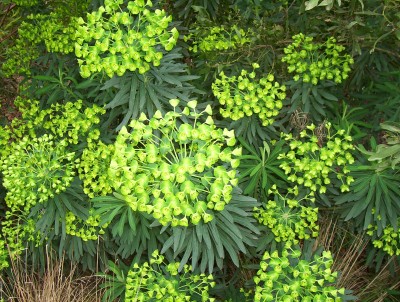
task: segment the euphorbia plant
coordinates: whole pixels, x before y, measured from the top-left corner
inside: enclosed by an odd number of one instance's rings
[[[184,271],[179,273],[177,268],[181,265],[177,262],[173,262],[168,264],[164,264],[164,258],[157,250],[153,252],[150,264],[146,262],[140,265],[135,263],[129,271],[126,278],[125,301],[129,302],[144,301],[169,301],[173,302],[178,301],[215,301],[215,298],[210,298],[208,292],[210,288],[214,287],[215,283],[212,275],[198,274],[200,275],[193,274],[191,267],[188,265],[184,265]]]
[[[350,66],[355,62],[349,54],[343,54],[345,47],[336,43],[336,39],[332,37],[328,38],[325,43],[314,43],[312,38],[301,33],[292,37],[294,42],[284,49],[285,56],[281,59],[288,64],[288,73],[295,73],[294,80],[299,81],[301,77],[303,82],[307,83],[311,82],[313,85],[317,85],[319,81],[326,80],[331,80],[337,83],[339,83],[348,78],[348,75],[351,70]]]
[[[332,254],[328,251],[324,251],[321,256],[315,255],[311,260],[300,259],[302,252],[298,249],[284,249],[280,254],[277,250],[271,253],[266,251],[260,263],[260,268],[254,278],[256,285],[254,301],[278,301],[291,302],[295,301],[312,302],[344,301],[341,297],[345,295],[345,288],[336,289],[335,284],[338,274],[331,269],[333,263]]]
[[[220,110],[221,115],[225,118],[230,118],[233,120],[237,120],[247,116],[257,115],[263,126],[268,126],[274,122],[274,117],[278,115],[283,105],[282,101],[286,98],[286,87],[276,82],[274,77],[271,73],[256,80],[256,70],[260,66],[256,63],[253,63],[253,71],[249,73],[246,70],[242,70],[240,75],[228,77],[223,71],[212,85],[212,91],[222,106]]]
[[[97,11],[87,14],[87,22],[82,18],[78,19],[79,26],[76,33],[75,51],[81,70],[81,76],[85,78],[96,72],[104,71],[110,77],[116,74],[120,76],[128,70],[133,71],[138,70],[141,75],[150,69],[150,63],[158,67],[163,56],[162,47],[166,51],[170,51],[176,44],[179,34],[176,28],[168,29],[172,16],[167,16],[165,11],[158,9],[151,11],[150,9],[153,5],[151,1],[139,0],[131,1],[127,4],[126,9],[122,10],[123,0],[104,0],[104,6],[99,7]]]
[[[297,186],[292,189],[289,189],[289,193],[283,196],[277,190],[275,185],[269,190],[269,194],[274,194],[274,199],[271,199],[266,202],[263,207],[257,208],[254,209],[254,215],[260,223],[267,226],[274,235],[274,239],[275,241],[284,243],[287,248],[294,244],[298,244],[300,240],[310,239],[312,237],[317,237],[319,233],[319,227],[316,223],[318,219],[318,208],[310,205],[306,205],[307,202],[312,204],[315,198],[309,195],[301,197],[300,198]]]
[[[289,142],[290,150],[280,155],[279,158],[285,160],[280,166],[288,176],[288,180],[310,189],[313,192],[319,191],[322,195],[327,189],[327,185],[331,184],[332,175],[335,175],[343,184],[339,187],[342,192],[349,191],[349,185],[354,181],[353,177],[348,175],[350,171],[346,166],[355,162],[351,152],[355,148],[352,144],[352,137],[346,133],[346,131],[342,129],[334,132],[331,123],[328,122],[317,127],[313,124],[305,127],[307,128],[300,132],[300,139],[294,138],[292,134],[282,134],[285,140]]]
[[[224,51],[225,50],[235,49],[251,42],[251,34],[253,34],[251,30],[245,30],[235,25],[229,28],[227,26],[221,25],[222,26],[202,27],[197,27],[192,33],[185,37],[185,41],[189,40],[194,38],[193,45],[188,49],[195,53],[200,52]]]
[[[131,132],[124,126],[116,138],[115,151],[111,159],[108,175],[114,190],[123,197],[132,209],[148,213],[165,225],[170,223],[174,226],[187,226],[189,222],[196,224],[201,220],[207,222],[213,219],[212,211],[222,211],[232,197],[232,189],[238,182],[236,169],[240,163],[237,157],[241,155],[241,148],[234,148],[236,141],[234,132],[217,128],[211,116],[211,109],[210,105],[203,112],[196,112],[196,101],[190,101],[180,114],[176,109],[179,101],[175,99],[170,101],[175,110],[163,115],[158,111],[150,119],[143,113],[138,120],[132,120],[129,125]],[[193,123],[179,123],[180,118],[194,118]],[[209,115],[202,123],[199,118],[205,114]]]
[[[80,193],[79,183],[76,176],[76,165],[77,157],[85,144],[89,141],[98,139],[99,130],[94,128],[100,121],[99,116],[105,110],[95,105],[85,108],[82,101],[68,102],[64,104],[53,104],[47,109],[40,110],[38,101],[17,98],[15,102],[22,114],[22,119],[14,119],[10,125],[0,128],[0,171],[2,175],[2,184],[7,191],[5,198],[6,209],[5,218],[2,222],[2,233],[10,249],[11,255],[18,254],[25,248],[25,243],[32,242],[37,245],[60,234],[60,225],[63,225],[62,232],[66,232],[66,223],[72,216],[66,213],[66,208],[81,220],[85,220],[88,225],[97,223],[88,217],[87,209],[88,204],[81,203],[84,199]]]

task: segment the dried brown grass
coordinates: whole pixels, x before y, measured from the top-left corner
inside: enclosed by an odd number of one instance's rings
[[[320,222],[320,234],[316,241],[315,247],[322,246],[327,250],[331,250],[334,255],[334,260],[333,269],[340,272],[338,279],[337,286],[352,290],[352,294],[358,297],[358,301],[369,302],[400,301],[393,297],[394,300],[384,300],[389,298],[388,290],[400,289],[400,266],[395,264],[395,271],[390,273],[389,264],[395,262],[395,257],[388,262],[377,272],[366,265],[366,248],[368,244],[368,237],[363,234],[356,235],[349,232],[347,228],[339,226],[336,219],[332,217],[324,217]]]
[[[99,286],[102,280],[94,275],[86,276],[78,276],[78,266],[73,264],[66,265],[65,259],[53,259],[48,257],[45,271],[41,274],[36,271],[27,265],[21,259],[11,260],[11,275],[7,277],[1,277],[0,297],[9,302],[101,302],[102,292]]]

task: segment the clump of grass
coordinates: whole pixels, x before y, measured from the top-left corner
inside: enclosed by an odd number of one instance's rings
[[[390,293],[400,288],[400,265],[395,263],[396,257],[391,258],[378,272],[366,265],[366,251],[369,241],[367,237],[362,234],[354,234],[348,231],[350,228],[339,225],[338,220],[333,216],[325,216],[320,221],[320,234],[315,243],[315,247],[319,246],[323,246],[325,250],[330,250],[334,255],[334,261],[332,269],[341,272],[337,281],[337,287],[343,287],[352,291],[352,294],[358,297],[358,301],[369,302],[400,301],[400,298],[392,297]],[[392,263],[392,270],[388,269]]]
[[[102,290],[99,286],[102,280],[98,277],[94,275],[86,276],[78,276],[78,266],[74,264],[67,264],[64,258],[58,259],[54,259],[47,257],[46,262],[47,262],[45,271],[40,273],[25,263],[19,258],[11,261],[9,275],[0,277],[1,286],[0,291],[0,302],[2,298],[8,302],[90,302],[101,302]]]

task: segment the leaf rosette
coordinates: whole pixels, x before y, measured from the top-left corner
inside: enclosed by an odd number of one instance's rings
[[[306,206],[302,204],[308,201],[313,204],[314,198],[309,195],[307,195],[301,198],[298,195],[298,190],[296,185],[293,190],[289,190],[289,192],[286,196],[282,196],[277,190],[275,184],[269,192],[274,194],[274,199],[266,202],[263,207],[257,208],[254,209],[254,217],[262,224],[267,226],[274,235],[275,241],[284,243],[288,247],[294,244],[298,244],[300,240],[306,240],[312,237],[317,237],[319,233],[319,226],[317,225],[318,217],[318,207]]]
[[[236,142],[234,132],[216,127],[212,118],[208,116],[203,123],[198,120],[200,116],[212,114],[210,105],[200,113],[196,113],[196,101],[190,101],[187,106],[180,114],[175,110],[162,115],[158,110],[150,120],[143,113],[138,120],[132,120],[129,125],[131,132],[125,126],[120,130],[115,143],[115,152],[112,156],[108,173],[112,186],[117,193],[122,195],[132,209],[149,213],[163,225],[170,223],[174,226],[188,226],[189,222],[196,224],[201,220],[208,222],[213,219],[212,211],[222,211],[227,203],[231,200],[233,187],[237,185],[238,181],[236,169],[240,163],[238,158],[241,154],[241,148],[233,148]],[[178,119],[193,117],[193,123],[180,123]],[[179,100],[171,100],[171,104],[175,109],[178,104]]]

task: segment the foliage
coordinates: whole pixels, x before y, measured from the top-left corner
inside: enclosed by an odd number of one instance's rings
[[[53,53],[49,53],[42,57],[44,65],[46,63],[46,71],[32,69],[32,74],[29,80],[29,84],[23,81],[20,86],[20,92],[21,96],[39,101],[39,107],[42,109],[48,109],[51,105],[56,103],[75,102],[78,100],[84,100],[84,105],[95,104],[100,106],[104,103],[95,101],[109,96],[99,91],[103,84],[97,77],[93,77],[86,80],[82,80],[79,75],[79,67],[77,63],[71,55],[61,57]]]
[[[239,253],[248,254],[249,247],[255,247],[257,238],[260,232],[257,227],[256,221],[252,216],[252,209],[260,205],[255,199],[241,195],[241,192],[234,190],[231,202],[225,206],[224,210],[215,213],[215,218],[208,223],[200,222],[196,225],[191,225],[188,227],[176,227],[169,230],[170,236],[163,246],[161,252],[165,253],[171,249],[175,260],[179,254],[181,258],[181,265],[180,270],[191,258],[191,265],[194,269],[199,267],[200,271],[205,272],[207,268],[210,274],[217,268],[222,269],[228,256],[236,267],[240,267]]]
[[[179,0],[174,2],[174,7],[176,12],[178,12],[179,16],[184,18],[182,19],[185,19],[190,20],[193,15],[194,12],[197,12],[203,10],[213,17],[216,17],[221,0],[191,0],[187,1],[183,0]]]
[[[283,105],[282,101],[286,96],[285,92],[286,86],[281,86],[278,82],[274,82],[274,76],[270,74],[258,80],[253,80],[256,76],[255,69],[259,68],[259,64],[253,63],[253,72],[249,73],[245,70],[242,70],[240,76],[227,77],[222,71],[220,74],[220,79],[216,79],[212,86],[213,92],[220,104],[226,106],[220,110],[222,117],[237,120],[245,116],[249,116],[257,114],[262,123],[262,126],[268,126],[274,122],[273,118],[278,114]]]
[[[368,152],[369,151],[364,151],[364,154],[369,155],[368,158],[369,161],[378,163],[380,170],[390,166],[393,170],[400,161],[400,149],[399,140],[400,130],[399,123],[393,122],[380,123],[380,125],[382,130],[386,130],[385,137],[385,143],[376,146],[376,150]]]
[[[166,51],[170,51],[176,44],[179,34],[176,28],[167,30],[172,17],[167,17],[165,11],[157,9],[153,12],[147,9],[153,6],[152,1],[137,0],[129,2],[127,6],[128,11],[121,12],[120,6],[124,2],[121,0],[106,0],[104,6],[100,6],[97,11],[87,14],[87,23],[82,18],[78,19],[79,26],[76,32],[75,53],[79,62],[82,77],[87,78],[93,73],[103,71],[111,78],[115,74],[122,76],[128,70],[133,71],[138,70],[141,75],[150,69],[149,63],[159,67],[163,55],[158,46],[162,46]]]
[[[243,190],[244,194],[252,196],[260,200],[266,199],[268,190],[274,185],[282,189],[286,189],[286,176],[283,171],[281,171],[279,167],[282,162],[278,157],[285,149],[284,145],[286,141],[282,140],[269,144],[264,141],[262,147],[255,148],[255,147],[248,144],[243,138],[239,137],[238,139],[243,148],[243,154],[240,158],[239,172],[239,182]]]
[[[310,189],[313,192],[325,193],[327,189],[327,185],[331,184],[331,175],[335,173],[337,178],[342,182],[340,189],[342,192],[349,191],[349,186],[354,180],[352,176],[345,176],[350,172],[346,165],[354,163],[354,159],[350,152],[355,147],[351,144],[352,138],[346,134],[344,128],[331,135],[331,123],[326,123],[317,127],[313,124],[306,126],[306,129],[300,132],[300,138],[306,138],[310,141],[304,142],[298,139],[294,139],[292,134],[284,134],[284,139],[290,142],[290,151],[279,156],[285,160],[280,166],[288,176],[288,180]],[[343,167],[338,169],[336,167]]]
[[[398,273],[400,204],[399,199],[399,57],[400,4],[393,0],[346,1],[172,0],[8,1],[0,4],[1,78],[0,103],[7,118],[1,118],[0,137],[0,267],[2,273],[13,272],[9,262],[26,250],[26,263],[45,271],[47,251],[65,256],[67,261],[77,263],[84,274],[89,270],[104,272],[105,301],[122,299],[136,301],[140,295],[143,300],[226,301],[266,300],[293,301],[345,301],[353,299],[343,287],[352,289],[363,299],[382,301],[398,284],[398,278],[389,278],[389,271]],[[336,266],[329,251],[347,259],[348,267]],[[341,235],[328,237],[325,224],[333,224]],[[349,271],[360,277],[350,281]],[[352,237],[363,244],[353,245]],[[342,277],[333,270],[344,271]],[[375,266],[376,275],[368,266]]]
[[[338,273],[331,270],[333,260],[330,252],[324,251],[321,256],[315,255],[311,260],[300,259],[301,251],[297,249],[289,249],[281,252],[275,251],[271,253],[265,252],[260,263],[260,268],[254,278],[256,285],[254,301],[347,301],[341,298],[345,295],[345,288],[338,289],[334,286]]]
[[[182,102],[188,102],[193,99],[192,93],[201,92],[194,87],[191,83],[192,80],[197,79],[197,76],[188,74],[187,65],[180,62],[183,58],[179,48],[175,48],[161,59],[162,66],[158,68],[152,66],[148,72],[142,75],[137,71],[133,73],[128,73],[120,77],[115,77],[105,82],[101,89],[106,90],[113,88],[117,90],[110,102],[107,103],[106,108],[111,110],[111,114],[118,118],[121,113],[125,116],[119,123],[116,129],[120,130],[122,126],[126,126],[130,119],[137,119],[142,112],[152,117],[157,110],[165,113],[172,108],[168,101],[171,99],[178,99]]]
[[[316,85],[310,83],[306,83],[300,80],[301,81],[290,81],[286,83],[289,96],[291,91],[290,108],[287,112],[289,114],[296,114],[296,112],[303,112],[309,115],[309,117],[312,121],[323,122],[326,118],[331,119],[339,98],[334,95],[338,92],[334,92],[335,84],[332,82],[322,82]]]
[[[203,301],[216,301],[212,298],[209,298],[208,289],[214,286],[216,282],[212,282],[214,276],[202,274],[199,275],[191,274],[191,266],[185,265],[183,273],[178,273],[178,268],[180,264],[176,262],[172,262],[168,264],[164,264],[164,257],[158,254],[157,250],[151,255],[150,264],[146,262],[140,265],[134,264],[127,274],[126,283],[125,301],[158,301],[162,299],[165,301],[192,301],[197,296]]]
[[[205,113],[211,115],[211,107],[207,107],[203,112],[196,112],[196,101],[190,101],[181,114],[172,110],[163,117],[158,110],[150,120],[143,114],[136,120],[130,121],[131,133],[124,126],[120,131],[116,139],[115,152],[111,158],[108,176],[112,186],[126,201],[134,211],[140,211],[149,213],[163,225],[171,224],[173,226],[188,226],[189,222],[196,224],[201,220],[207,223],[213,219],[213,211],[222,211],[227,203],[231,200],[233,186],[237,185],[236,169],[240,162],[236,157],[241,155],[241,148],[232,149],[236,141],[233,132],[216,128],[210,115],[204,123],[196,121]],[[188,123],[177,125],[177,119],[182,116],[194,116],[193,125]],[[175,99],[170,101],[174,108],[178,105],[179,101]]]
[[[308,195],[300,198],[297,186],[292,189],[288,189],[288,194],[284,197],[277,191],[276,186],[272,186],[268,194],[274,194],[274,200],[269,200],[263,204],[263,207],[254,209],[254,215],[260,223],[266,225],[274,235],[274,240],[277,242],[283,242],[288,247],[299,243],[299,240],[306,240],[312,237],[318,237],[319,226],[316,223],[318,219],[318,208],[312,206],[302,205],[308,203],[312,204],[315,198]],[[293,195],[293,199],[289,197]]]
[[[94,211],[94,215],[100,215],[101,219],[99,223],[99,227],[103,227],[105,231],[104,238],[105,249],[111,254],[118,255],[121,259],[126,259],[133,256],[138,260],[145,252],[150,257],[152,252],[160,247],[162,242],[166,241],[168,237],[165,233],[161,233],[161,227],[154,226],[155,220],[152,216],[144,212],[133,211],[127,202],[119,195],[114,193],[114,196],[98,196],[92,199]]]
[[[311,82],[313,85],[317,85],[319,81],[328,80],[332,80],[336,83],[340,83],[344,80],[347,79],[350,68],[350,66],[355,62],[349,54],[340,54],[346,49],[341,45],[337,45],[335,39],[331,36],[325,43],[319,44],[312,43],[313,39],[312,37],[308,37],[303,34],[299,34],[292,37],[294,42],[284,49],[285,56],[281,60],[288,63],[288,72],[291,73],[295,72],[294,80],[298,81],[301,76],[303,82],[307,83]]]
[[[374,222],[378,227],[378,234],[380,235],[385,227],[389,224],[396,228],[397,224],[397,218],[400,212],[398,201],[398,183],[399,181],[398,174],[389,169],[381,170],[377,164],[360,164],[352,168],[351,176],[356,180],[351,185],[348,193],[338,197],[336,204],[343,204],[342,214],[345,220],[354,219],[361,228],[366,229],[370,223]]]

